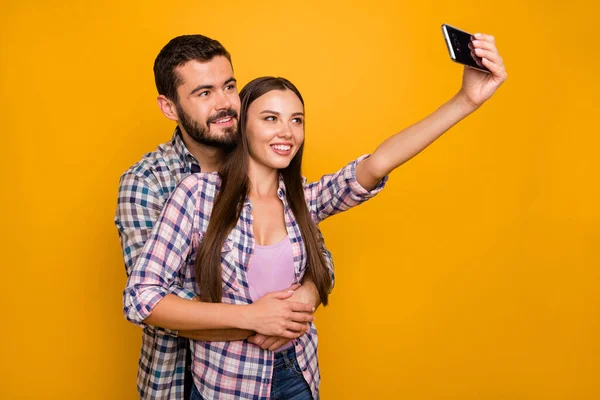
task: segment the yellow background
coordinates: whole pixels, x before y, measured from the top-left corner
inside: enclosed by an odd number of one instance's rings
[[[121,293],[126,279],[113,219],[119,175],[143,154],[171,138],[173,126],[156,107],[151,63],[162,46],[177,34],[202,33],[220,40],[231,52],[240,86],[259,75],[283,75],[299,85],[307,103],[307,147],[304,170],[309,179],[334,170],[361,154],[372,151],[381,140],[434,110],[459,88],[461,68],[449,60],[439,25],[445,22],[472,32],[493,32],[508,68],[509,80],[486,106],[392,175],[386,191],[365,206],[324,222],[323,229],[337,266],[337,285],[329,308],[318,311],[323,399],[600,399],[600,257],[600,220],[598,99],[600,66],[597,27],[598,6],[592,1],[523,1],[488,2],[471,0],[399,2],[264,1],[136,1],[3,1],[0,10],[0,128],[2,132],[2,289],[0,399],[134,399],[140,331],[121,316]]]

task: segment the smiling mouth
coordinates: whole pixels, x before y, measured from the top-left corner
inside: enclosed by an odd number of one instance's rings
[[[291,145],[287,145],[277,144],[275,145],[270,145],[270,146],[274,151],[276,153],[280,155],[289,155],[291,152],[292,147]]]
[[[210,122],[212,123],[210,124],[221,125],[226,125],[231,123],[233,119],[232,117],[223,117],[225,118],[220,118]]]

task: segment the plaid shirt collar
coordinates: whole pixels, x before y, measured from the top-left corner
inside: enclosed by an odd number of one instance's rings
[[[181,131],[179,125],[175,129],[171,142],[174,150],[183,165],[190,169],[188,172],[192,172],[191,170],[191,166],[194,165],[198,166],[198,171],[193,172],[199,172],[199,163],[193,155],[187,148],[184,143]]]

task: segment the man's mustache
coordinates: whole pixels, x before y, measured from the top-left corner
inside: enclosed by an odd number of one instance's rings
[[[219,119],[230,117],[238,119],[238,114],[236,110],[232,109],[228,109],[220,112],[215,115],[211,117],[207,120],[207,125],[214,122]]]

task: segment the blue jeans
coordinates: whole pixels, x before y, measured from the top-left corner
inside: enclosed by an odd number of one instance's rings
[[[295,355],[294,346],[290,348],[274,354],[274,369],[271,390],[271,400],[313,400],[312,393],[308,384],[303,376]]]
[[[313,400],[312,394],[309,386],[302,374],[296,358],[294,348],[292,347],[281,352],[275,353],[274,360],[274,366],[271,390],[271,400]],[[203,400],[194,384],[191,395],[189,400]]]

